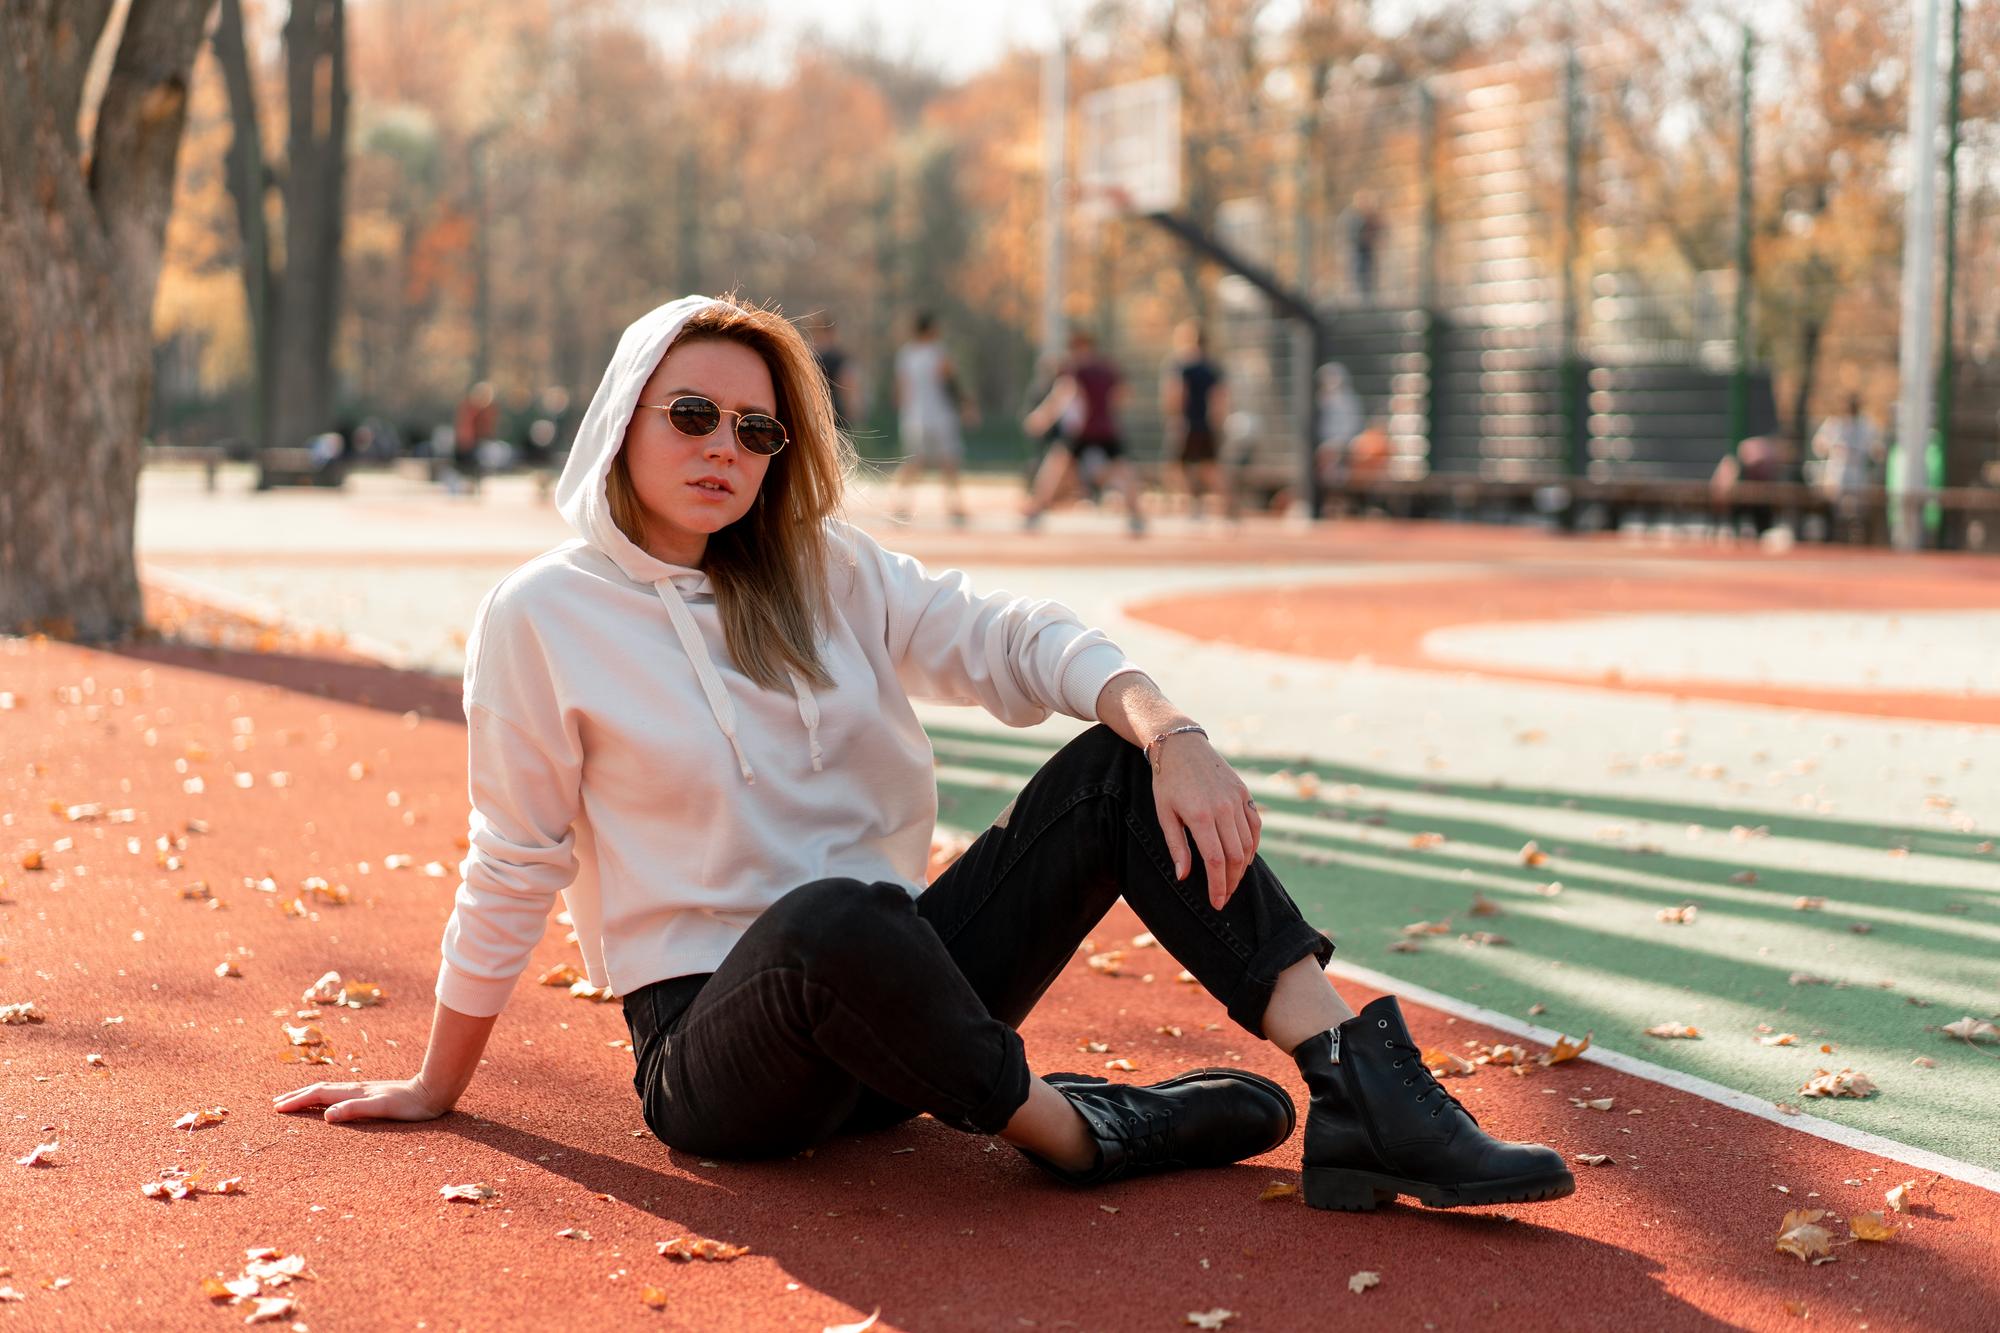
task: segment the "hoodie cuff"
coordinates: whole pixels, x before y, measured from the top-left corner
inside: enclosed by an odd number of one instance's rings
[[[496,1016],[504,1009],[519,979],[519,974],[501,979],[480,978],[456,969],[448,961],[441,964],[434,994],[437,1001],[452,1010],[469,1017],[482,1018]]]
[[[1114,643],[1104,642],[1089,647],[1076,654],[1065,666],[1062,679],[1062,694],[1066,710],[1079,719],[1094,722],[1101,721],[1097,712],[1097,701],[1105,685],[1113,678],[1122,674],[1142,672],[1142,668],[1130,660]]]

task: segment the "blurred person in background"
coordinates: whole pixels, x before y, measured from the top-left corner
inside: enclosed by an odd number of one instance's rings
[[[452,434],[452,467],[446,482],[454,494],[464,490],[477,494],[481,478],[480,446],[494,435],[498,427],[499,413],[494,385],[483,381],[473,385],[459,403],[455,413]]]
[[[836,322],[831,315],[822,315],[815,326],[807,325],[812,335],[814,356],[828,385],[835,416],[836,428],[845,431],[850,429],[854,415],[857,390],[852,360],[840,343]]]
[[[1126,455],[1119,417],[1130,391],[1119,369],[1098,350],[1096,339],[1087,329],[1077,328],[1069,336],[1069,356],[1049,393],[1029,415],[1025,424],[1031,435],[1039,435],[1065,419],[1076,408],[1081,415],[1073,433],[1059,435],[1060,448],[1051,448],[1039,471],[1024,519],[1026,530],[1035,530],[1069,478],[1093,450],[1102,458],[1103,484],[1118,490],[1125,499],[1129,532],[1136,537],[1145,532],[1137,474]]]
[[[1228,518],[1235,518],[1234,490],[1224,491],[1219,460],[1221,425],[1228,413],[1228,391],[1223,370],[1209,355],[1204,331],[1198,320],[1188,319],[1176,328],[1175,349],[1161,373],[1161,408],[1166,427],[1169,469],[1175,483],[1187,495],[1190,515],[1200,519],[1205,496],[1216,495]]]
[[[1373,479],[1358,476],[1352,450],[1366,423],[1363,405],[1344,366],[1329,361],[1316,370],[1316,432],[1315,461],[1322,487],[1337,491],[1350,483]]]
[[[1850,531],[1858,524],[1864,524],[1867,516],[1860,512],[1860,493],[1876,484],[1885,455],[1882,433],[1864,413],[1859,394],[1848,396],[1844,414],[1826,419],[1812,438],[1812,453],[1818,461],[1817,487],[1829,500],[1834,533]]]
[[[961,432],[962,397],[954,366],[931,313],[925,310],[912,317],[912,337],[897,350],[894,371],[894,396],[898,414],[900,447],[904,456],[892,478],[890,505],[892,519],[907,523],[912,513],[910,493],[918,477],[928,468],[936,467],[944,486],[949,520],[957,527],[968,521],[959,487],[959,474],[964,456]]]

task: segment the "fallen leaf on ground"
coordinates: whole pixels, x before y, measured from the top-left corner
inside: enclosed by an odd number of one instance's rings
[[[1483,917],[1502,915],[1504,910],[1498,904],[1476,892],[1473,901],[1467,910],[1469,915]]]
[[[1647,1035],[1665,1039],[1697,1039],[1701,1036],[1697,1029],[1689,1025],[1669,1022],[1656,1025],[1645,1030]]]
[[[1177,1038],[1183,1036],[1183,1029],[1176,1025],[1162,1025],[1156,1028],[1156,1034]]]
[[[1119,1057],[1105,1062],[1105,1069],[1123,1072],[1136,1072],[1137,1066],[1127,1058]]]
[[[1857,1240],[1876,1242],[1890,1240],[1895,1234],[1897,1228],[1878,1211],[1868,1211],[1849,1218],[1850,1233]]]
[[[50,1163],[59,1148],[59,1142],[47,1142],[39,1145],[29,1151],[25,1156],[15,1159],[18,1165],[33,1167]]]
[[[588,1241],[592,1239],[591,1232],[580,1228],[570,1227],[561,1230],[556,1233],[558,1238],[571,1239],[583,1241]]]
[[[1131,938],[1130,947],[1134,949],[1141,949],[1155,946],[1157,941],[1155,936],[1147,932],[1143,932]]]
[[[1348,1281],[1349,1288],[1352,1293],[1358,1294],[1379,1284],[1381,1279],[1378,1272],[1363,1270],[1352,1274]]]
[[[0,1024],[20,1024],[41,1023],[46,1021],[46,1016],[38,1008],[34,1001],[25,1001],[16,1004],[0,1005]]]
[[[1213,1331],[1221,1330],[1226,1322],[1236,1317],[1236,1312],[1219,1307],[1204,1312],[1188,1312],[1185,1316],[1184,1323],[1200,1329]]]
[[[1539,1063],[1546,1067],[1567,1062],[1575,1059],[1590,1046],[1594,1033],[1588,1033],[1580,1042],[1574,1042],[1565,1035],[1560,1035],[1556,1045],[1539,1057]]]
[[[1609,1162],[1610,1158],[1608,1154],[1593,1154],[1577,1153],[1575,1158],[1578,1162],[1589,1165],[1603,1165]]]
[[[1281,1181],[1272,1181],[1265,1186],[1259,1196],[1259,1202],[1270,1202],[1300,1197],[1300,1188],[1296,1183]]]
[[[1087,964],[1091,970],[1107,975],[1121,975],[1124,951],[1120,950],[1110,950],[1089,956]]]
[[[1422,952],[1421,946],[1413,939],[1401,938],[1391,942],[1387,947],[1388,951],[1400,953],[1411,954]]]
[[[1084,1052],[1098,1054],[1108,1053],[1110,1046],[1106,1042],[1090,1040],[1078,1040],[1077,1049]]]
[[[245,1320],[245,1324],[255,1324],[288,1317],[294,1313],[295,1302],[290,1297],[259,1297],[254,1298],[253,1312]]]
[[[173,1127],[177,1129],[186,1129],[191,1133],[196,1129],[221,1123],[229,1113],[226,1108],[220,1106],[209,1109],[199,1109],[186,1113],[175,1122]]]
[[[1791,1046],[1796,1044],[1796,1034],[1788,1033],[1779,1033],[1761,1037],[1758,1039],[1760,1046],[1775,1047]]]
[[[1545,1003],[1537,1002],[1529,1007],[1527,1011],[1529,1016],[1538,1016],[1546,1012],[1547,1008]]]
[[[1697,905],[1688,904],[1678,907],[1662,908],[1656,914],[1656,919],[1662,923],[1682,925],[1692,924],[1696,921],[1699,910]]]
[[[1815,911],[1822,910],[1825,906],[1826,901],[1824,897],[1814,896],[1798,896],[1792,904],[1794,910],[1803,911]]]
[[[1784,1217],[1776,1243],[1778,1252],[1791,1254],[1813,1264],[1829,1262],[1836,1258],[1831,1253],[1832,1233],[1817,1223],[1826,1215],[1823,1209],[1789,1211]]]
[[[878,1309],[861,1320],[851,1323],[823,1326],[822,1333],[866,1333],[875,1326],[879,1318],[880,1311]]]
[[[1478,946],[1488,947],[1509,945],[1510,941],[1507,937],[1495,933],[1482,931],[1468,933],[1460,936],[1462,941]]]
[[[1474,1058],[1475,1063],[1503,1066],[1512,1066],[1524,1064],[1527,1058],[1526,1048],[1517,1044],[1496,1044],[1477,1053]]]
[[[439,1193],[442,1198],[448,1201],[465,1201],[477,1204],[498,1196],[497,1190],[482,1183],[467,1183],[440,1187]]]
[[[1991,1023],[1968,1015],[1949,1024],[1941,1025],[1940,1030],[1950,1035],[1970,1043],[1986,1039],[2000,1040],[2000,1028]]]
[[[1412,837],[1410,841],[1411,848],[1419,850],[1428,850],[1443,845],[1446,841],[1445,835],[1435,832],[1420,832]]]
[[[1477,1068],[1472,1062],[1450,1052],[1437,1048],[1424,1049],[1421,1056],[1424,1066],[1435,1075],[1442,1077],[1446,1076],[1470,1074]]]
[[[1613,1109],[1615,1098],[1607,1097],[1587,1100],[1576,1098],[1569,1098],[1572,1105],[1577,1107],[1605,1111]]]
[[[1731,882],[1746,885],[1754,884],[1758,882],[1757,872],[1749,870],[1733,873],[1729,878]]]
[[[1401,929],[1401,934],[1406,937],[1414,937],[1430,935],[1445,935],[1451,932],[1451,919],[1448,917],[1438,922],[1420,921],[1404,925]]]
[[[1519,854],[1521,864],[1525,866],[1536,867],[1546,864],[1550,858],[1539,846],[1537,842],[1531,840],[1522,847]]]
[[[538,981],[539,985],[568,987],[583,979],[583,973],[572,964],[564,963],[552,967],[540,974]]]
[[[1912,1179],[1903,1182],[1885,1192],[1885,1199],[1891,1211],[1899,1213],[1905,1212],[1912,1202],[1911,1195],[1916,1186],[1916,1181]]]
[[[1799,1091],[1809,1097],[1833,1097],[1866,1098],[1879,1090],[1866,1075],[1847,1067],[1835,1073],[1820,1069]]]
[[[654,1310],[664,1310],[668,1303],[668,1298],[664,1290],[657,1287],[648,1286],[642,1288],[640,1295],[641,1301]]]
[[[340,973],[336,971],[329,971],[312,984],[301,994],[301,1005],[318,1005],[335,1004],[339,1002],[342,980]]]
[[[380,985],[351,979],[342,985],[336,1003],[346,1007],[359,1009],[379,1005],[385,999]]]
[[[608,986],[594,988],[586,977],[575,981],[570,985],[569,992],[572,997],[589,1000],[598,1003],[609,1003],[617,998],[612,988]]]
[[[684,1262],[699,1259],[712,1262],[732,1261],[750,1252],[750,1247],[697,1236],[677,1236],[657,1243],[658,1254]]]
[[[1788,979],[1789,984],[1796,986],[1803,985],[1823,985],[1830,984],[1829,979],[1807,972],[1792,972]]]

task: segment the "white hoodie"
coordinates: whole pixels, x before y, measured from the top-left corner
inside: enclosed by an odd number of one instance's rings
[[[832,689],[764,690],[733,666],[706,574],[657,560],[624,536],[611,519],[605,481],[645,382],[684,323],[710,299],[690,296],[655,309],[628,327],[580,426],[555,497],[577,537],[509,573],[479,607],[467,648],[465,694],[470,766],[470,848],[443,941],[437,999],[467,1016],[497,1015],[526,966],[558,893],[564,893],[591,983],[623,995],[662,978],[713,971],[755,918],[791,889],[827,876],[895,882],[920,893],[938,806],[931,749],[910,696],[978,704],[1009,725],[1031,726],[1057,711],[1090,721],[1105,682],[1135,667],[1114,644],[1055,602],[974,594],[962,572],[931,573],[845,524],[835,524],[830,617],[819,642]]]

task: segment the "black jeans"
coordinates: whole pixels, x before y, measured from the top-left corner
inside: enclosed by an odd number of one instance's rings
[[[637,1059],[635,1082],[650,1129],[671,1147],[710,1156],[746,1158],[792,1154],[838,1133],[880,1128],[925,1112],[959,1128],[988,1133],[1001,1129],[1027,1099],[1030,1075],[1017,1027],[1121,894],[1164,948],[1255,1035],[1279,973],[1303,957],[1330,958],[1331,941],[1307,924],[1270,869],[1257,857],[1222,911],[1211,908],[1200,858],[1185,880],[1176,880],[1154,804],[1149,767],[1140,750],[1100,725],[1071,742],[1036,773],[1002,817],[916,900],[896,884],[830,878],[793,889],[756,920],[714,973],[669,979],[642,988],[622,1000]]]

